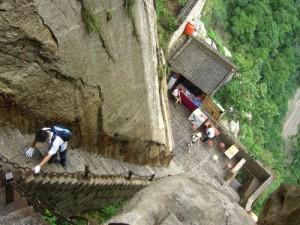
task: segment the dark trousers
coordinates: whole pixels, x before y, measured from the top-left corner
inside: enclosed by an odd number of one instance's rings
[[[209,140],[210,139],[212,138],[209,138],[207,135],[203,140],[202,138],[202,142],[205,142]]]
[[[64,168],[66,167],[67,159],[67,148],[66,150],[61,152],[60,150],[59,152],[60,159],[60,163]],[[57,158],[57,154],[59,154],[57,153],[55,154],[51,157],[49,162],[52,163],[52,162],[54,163],[58,162]]]

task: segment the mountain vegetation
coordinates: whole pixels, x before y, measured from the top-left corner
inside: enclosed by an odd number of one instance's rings
[[[281,182],[299,183],[300,171],[299,154],[300,148],[296,151],[294,160],[291,166],[287,164],[284,148],[284,142],[281,134],[283,122],[287,112],[289,100],[299,85],[300,47],[300,0],[211,0],[206,3],[202,18],[207,26],[214,29],[217,34],[222,38],[233,54],[233,60],[241,69],[231,82],[218,92],[217,98],[227,110],[227,117],[239,121],[241,125],[240,134],[241,141],[247,146],[249,152],[253,158],[260,160],[275,173],[275,181],[269,191],[256,204],[256,211],[259,211],[267,194],[277,188]]]
[[[156,12],[157,14],[158,26],[159,42],[161,46],[164,50],[166,50],[168,42],[172,33],[175,31],[177,24],[177,16],[182,8],[185,6],[188,1],[189,0],[157,0],[155,4],[156,4]]]

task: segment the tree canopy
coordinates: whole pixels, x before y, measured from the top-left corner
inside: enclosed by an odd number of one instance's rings
[[[240,71],[229,84],[224,87],[217,95],[218,99],[229,112],[226,116],[241,122],[240,136],[241,140],[248,148],[249,152],[254,158],[259,159],[275,172],[277,178],[272,188],[273,190],[283,181],[294,181],[296,172],[300,178],[300,166],[292,171],[286,164],[286,155],[284,149],[284,144],[281,133],[288,106],[287,102],[299,85],[300,47],[300,0],[213,0],[208,2],[204,11],[204,20],[209,27],[215,29],[221,37],[224,37],[225,41],[232,52],[234,62],[240,67]],[[253,116],[249,120],[249,114]],[[262,202],[258,202],[259,207]]]

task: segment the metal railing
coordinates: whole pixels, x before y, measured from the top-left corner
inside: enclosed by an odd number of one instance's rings
[[[84,171],[72,172],[73,173],[67,172],[60,173],[56,172],[47,172],[41,171],[41,173],[37,175],[32,171],[32,168],[21,166],[17,163],[11,161],[2,155],[0,153],[0,167],[1,171],[5,174],[9,173],[14,174],[7,177],[13,177],[13,179],[5,179],[6,185],[10,185],[32,204],[34,206],[35,210],[46,216],[46,208],[50,211],[52,215],[58,218],[58,224],[62,224],[64,222],[71,225],[75,224],[74,219],[80,219],[84,221],[88,224],[88,220],[83,217],[74,216],[66,217],[60,213],[51,205],[49,203],[41,202],[38,197],[31,193],[27,191],[22,186],[22,181],[26,179],[26,177],[33,175],[36,177],[49,178],[49,179],[60,178],[76,178],[78,183],[83,180],[87,181],[91,179],[108,179],[106,178],[114,179],[114,178],[118,179],[123,178],[125,183],[127,182],[139,180],[146,183],[144,184],[146,185],[153,181],[160,179],[168,176],[163,176],[155,179],[155,174],[143,175],[138,174],[132,171],[127,171],[123,173],[117,174],[102,175],[98,174],[93,174],[87,165]]]

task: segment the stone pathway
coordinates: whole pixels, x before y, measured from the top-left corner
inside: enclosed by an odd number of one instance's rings
[[[215,138],[213,146],[210,146],[206,143],[201,142],[192,146],[189,155],[188,152],[188,143],[190,143],[192,134],[193,134],[192,128],[192,124],[187,119],[191,112],[185,107],[181,105],[177,105],[175,107],[173,99],[170,99],[171,122],[172,126],[174,142],[174,148],[173,153],[175,156],[173,159],[176,165],[183,167],[185,172],[192,173],[194,176],[212,184],[219,189],[221,189],[226,193],[227,193],[232,200],[237,202],[239,201],[239,197],[236,191],[231,188],[221,184],[226,183],[223,179],[227,171],[224,167],[226,162],[230,162],[226,157],[223,152],[220,151],[218,147],[218,138]],[[214,162],[212,159],[213,154],[218,156],[218,161]]]
[[[205,143],[201,143],[192,145],[189,155],[187,152],[192,133],[190,122],[187,119],[190,113],[183,105],[177,105],[175,109],[172,98],[170,100],[171,122],[173,133],[174,147],[173,151],[174,157],[168,168],[160,167],[140,166],[102,157],[103,156],[76,149],[70,149],[68,152],[68,172],[84,171],[85,165],[88,165],[91,171],[96,174],[117,174],[126,173],[130,170],[139,175],[150,175],[154,174],[159,177],[184,173],[190,173],[197,178],[201,179],[212,184],[219,189],[222,189],[234,201],[239,202],[238,194],[230,187],[222,185],[224,183],[223,178],[226,172],[224,166],[226,160],[224,154],[217,149],[216,146],[209,146]],[[33,158],[25,158],[25,152],[33,139],[33,135],[25,134],[21,133],[18,129],[7,126],[0,126],[0,153],[12,161],[24,166],[32,168],[36,165],[47,152],[46,146],[39,146],[40,151],[35,151]],[[60,165],[52,164],[48,164],[43,167],[43,171],[64,172]],[[214,163],[212,159],[212,155],[218,155],[218,161]]]
[[[300,88],[298,88],[292,99],[289,100],[289,103],[288,112],[283,126],[282,135],[285,141],[285,151],[287,152],[288,158],[288,163],[291,163],[293,159],[293,155],[292,152],[294,144],[295,145],[294,140],[290,139],[292,136],[297,134],[298,130],[298,126],[300,123]]]
[[[14,201],[10,202],[11,203],[6,204],[6,198],[5,189],[4,187],[0,187],[0,225],[46,225],[49,223],[44,222],[43,218],[40,214],[35,212],[32,206],[29,206],[27,200],[18,193],[19,192],[14,191]]]
[[[154,174],[159,177],[183,173],[183,168],[172,162],[168,168],[160,167],[140,166],[102,157],[103,156],[76,149],[70,149],[68,152],[68,167],[67,172],[84,171],[86,165],[88,165],[91,171],[96,174],[118,174],[127,173],[128,171],[132,171],[137,174],[142,175],[150,175]],[[22,134],[18,129],[7,126],[0,126],[0,153],[11,161],[20,164],[20,165],[32,168],[39,163],[42,158],[47,152],[47,145],[40,145],[37,147],[41,150],[36,150],[32,158],[25,157],[25,152],[34,138],[34,135]],[[61,172],[65,172],[59,164],[48,164],[42,168],[44,171]]]

